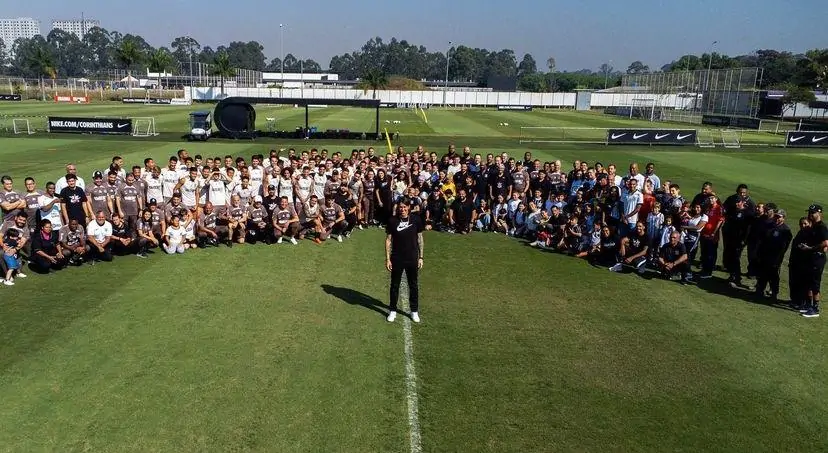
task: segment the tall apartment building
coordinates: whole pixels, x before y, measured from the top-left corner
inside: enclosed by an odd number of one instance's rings
[[[7,50],[10,50],[14,41],[20,38],[31,38],[40,34],[40,22],[32,18],[18,18],[14,19],[0,19],[0,37],[3,41]]]
[[[100,23],[98,20],[90,19],[83,19],[81,20],[57,20],[52,22],[52,28],[62,30],[66,32],[74,34],[82,39],[85,34],[91,29],[95,27],[100,27]]]

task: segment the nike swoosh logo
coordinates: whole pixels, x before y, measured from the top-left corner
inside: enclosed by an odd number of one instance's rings
[[[611,135],[611,139],[617,139],[626,135],[626,133],[622,133],[620,134],[613,134]]]
[[[816,138],[818,137],[812,137],[812,143],[816,143],[826,139],[828,139],[828,136],[823,136],[823,137]]]
[[[636,140],[640,138],[644,137],[648,135],[649,134],[645,133],[643,134],[635,134],[633,135],[633,139]]]
[[[396,229],[397,229],[398,232],[403,231],[408,228],[411,224],[409,223],[405,223],[403,224],[399,224]]]
[[[691,136],[693,134],[680,135],[682,134],[677,134],[677,140],[682,140],[686,138]]]
[[[123,128],[127,126],[128,126],[129,123],[122,123],[124,124],[118,123],[117,126],[118,129]]]
[[[804,136],[800,136],[798,137],[791,137],[790,142],[796,142],[804,138],[807,138]]]
[[[670,135],[669,133],[667,134],[656,134],[655,137],[656,140],[659,140]]]

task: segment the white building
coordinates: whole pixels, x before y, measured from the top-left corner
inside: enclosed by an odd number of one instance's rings
[[[15,40],[19,38],[31,38],[40,34],[40,25],[39,21],[32,18],[17,18],[15,19],[0,19],[0,37],[3,41],[7,50],[10,51]]]
[[[57,20],[52,22],[52,29],[59,29],[77,36],[81,39],[91,29],[95,27],[100,27],[100,21],[92,19],[85,19],[81,20]]]
[[[285,88],[299,88],[304,85],[307,86],[327,84],[332,84],[339,81],[339,75],[328,73],[298,73],[262,72],[262,81],[265,85],[270,84],[280,84]]]

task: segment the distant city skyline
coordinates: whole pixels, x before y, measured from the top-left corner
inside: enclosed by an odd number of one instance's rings
[[[69,3],[18,3],[7,6],[2,14],[6,18],[25,17],[59,19],[80,19],[82,14],[98,19],[106,30],[142,35],[154,47],[167,46],[178,36],[192,36],[203,46],[217,47],[233,41],[257,41],[263,45],[268,60],[280,56],[279,24],[284,23],[284,52],[316,60],[324,68],[328,67],[331,57],[359,49],[368,39],[378,36],[387,41],[393,37],[426,47],[430,51],[445,51],[450,43],[496,50],[507,48],[514,50],[518,62],[526,52],[534,57],[540,70],[545,70],[547,57],[555,57],[558,70],[596,69],[605,62],[622,71],[633,61],[640,60],[654,70],[685,54],[700,54],[713,51],[730,55],[748,54],[759,49],[772,49],[802,53],[809,49],[828,46],[828,27],[824,27],[824,2],[817,0],[777,1],[719,0],[698,0],[692,4],[657,0],[640,0],[610,3],[594,0],[557,4],[553,2],[520,0],[484,5],[471,0],[403,2],[363,1],[357,8],[347,9],[339,1],[317,0],[310,9],[288,2],[265,4],[249,0],[238,0],[230,4],[209,1],[197,5],[184,1],[144,0],[140,9],[127,12],[101,0],[79,0]]]

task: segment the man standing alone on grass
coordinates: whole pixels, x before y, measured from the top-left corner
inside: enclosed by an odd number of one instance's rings
[[[416,323],[420,322],[418,311],[419,306],[418,271],[423,267],[423,256],[424,246],[422,233],[424,228],[420,216],[411,216],[409,204],[401,203],[398,208],[398,215],[390,219],[386,229],[386,239],[385,243],[386,257],[386,269],[391,273],[390,296],[390,311],[387,317],[387,322],[393,322],[396,316],[402,272],[406,273],[409,290],[409,302],[412,320]]]

